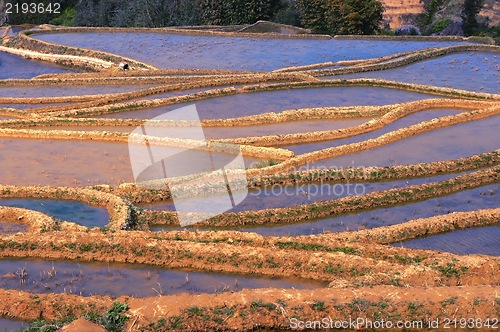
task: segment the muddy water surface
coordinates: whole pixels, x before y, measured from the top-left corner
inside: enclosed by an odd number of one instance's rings
[[[88,227],[104,227],[108,222],[109,215],[105,208],[101,207],[96,207],[77,202],[65,201],[43,200],[13,199],[0,199],[0,205],[21,208],[38,211],[57,219],[73,222]]]
[[[19,56],[3,52],[0,51],[0,79],[17,78],[31,78],[42,74],[53,73],[64,73],[77,72],[76,69],[58,65],[48,62],[25,59]]]
[[[3,288],[27,291],[33,293],[71,293],[86,296],[97,294],[118,297],[124,295],[140,297],[158,296],[159,291],[164,295],[168,295],[187,292],[192,294],[207,293],[213,293],[225,291],[237,291],[242,289],[275,288],[313,289],[327,286],[323,283],[306,279],[290,278],[280,279],[263,276],[249,276],[238,274],[224,273],[226,274],[197,272],[192,270],[180,269],[171,270],[151,265],[126,264],[112,263],[83,263],[63,261],[53,262],[28,259],[1,259],[0,264],[0,284]],[[23,268],[28,273],[21,286],[18,274]]]
[[[28,230],[28,226],[24,224],[7,221],[4,221],[0,220],[0,235],[13,234],[20,232],[25,232]]]
[[[117,185],[124,182],[134,182],[128,147],[126,143],[115,143],[84,141],[5,139],[0,139],[0,160],[2,160],[2,172],[0,172],[0,184],[23,185],[80,186],[99,184]],[[204,151],[199,153],[193,150],[189,156],[190,162],[178,163],[172,172],[188,172],[200,164],[207,165],[208,154]],[[258,160],[250,158],[244,158],[245,164],[249,167]],[[227,155],[213,153],[212,156],[228,157]],[[173,148],[168,148],[173,152],[180,152],[181,150]],[[149,159],[142,162],[149,164]]]
[[[341,106],[352,106],[357,105],[361,106],[380,105],[399,103],[430,98],[434,96],[424,94],[393,89],[370,87],[362,87],[353,86],[349,87],[338,87],[295,89],[237,94],[229,96],[208,99],[192,102],[165,106],[149,109],[118,113],[101,116],[108,118],[132,118],[149,119],[173,110],[195,103],[200,119],[209,119],[228,118],[259,114],[270,112],[280,112],[284,110],[314,107]]]
[[[18,321],[0,317],[0,332],[12,332],[17,331],[22,328],[26,328],[30,325],[29,324],[28,322]]]
[[[322,167],[375,166],[387,166],[399,164],[409,164],[429,162],[444,160],[452,160],[481,153],[493,151],[500,148],[499,134],[500,130],[500,114],[488,118],[455,125],[434,130],[414,136],[386,145],[361,152],[315,162],[310,164],[310,168]]]
[[[462,255],[477,254],[500,256],[500,224],[493,226],[489,226],[459,230],[455,230],[451,232],[420,238],[393,244],[393,246],[417,249],[428,249],[449,252]]]
[[[376,78],[418,84],[432,85],[480,92],[495,93],[500,93],[500,53],[476,52],[468,52],[464,53],[458,53],[423,61],[406,66],[393,69],[344,75],[321,77],[321,80],[337,79],[366,78]]]
[[[286,134],[315,131],[331,130],[350,127],[369,121],[372,118],[364,118],[360,119],[319,120],[307,121],[297,121],[282,123],[263,125],[257,125],[241,127],[202,127],[206,138],[211,139],[233,138],[253,136],[258,136],[278,134]],[[33,127],[30,129],[43,130],[57,130],[80,131],[99,131],[122,132],[132,132],[137,127],[129,126],[125,127],[107,126],[53,126],[51,127]],[[187,129],[178,127],[151,127],[147,130],[149,135],[164,137],[177,137]]]
[[[33,37],[50,42],[78,47],[84,47],[118,54],[142,61],[156,66],[160,68],[193,68],[226,69],[260,71],[267,71],[285,67],[332,61],[378,57],[400,52],[430,47],[439,47],[456,44],[449,42],[433,42],[349,40],[335,40],[271,39],[183,35],[152,33],[109,33],[105,32],[97,33],[70,33],[39,35]]]
[[[263,227],[254,227],[242,228],[238,230],[249,232],[255,232],[262,235],[291,236],[323,233],[323,231],[339,232],[348,230],[355,231],[359,229],[372,228],[402,223],[406,221],[421,218],[425,218],[455,212],[473,211],[479,209],[496,208],[500,206],[500,187],[497,183],[496,185],[489,185],[464,191],[450,195],[431,199],[419,202],[391,207],[341,215],[316,221],[290,225]]]
[[[374,138],[389,132],[435,118],[447,116],[464,112],[463,110],[441,109],[434,110],[428,110],[409,115],[405,117],[387,125],[380,129],[370,132],[346,138],[330,141],[308,144],[304,144],[285,146],[284,148],[291,150],[296,154],[300,154],[314,151],[336,146],[358,142]]]

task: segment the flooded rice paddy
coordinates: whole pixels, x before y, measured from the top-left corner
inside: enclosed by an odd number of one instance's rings
[[[382,146],[360,152],[310,163],[310,168],[325,167],[338,167],[385,166],[432,162],[442,160],[451,160],[496,150],[500,148],[500,142],[497,138],[500,130],[500,114],[487,118],[454,125],[423,133]]]
[[[465,111],[462,110],[441,109],[434,110],[428,110],[409,115],[403,118],[388,124],[382,128],[371,132],[341,139],[316,143],[285,146],[283,147],[290,150],[296,154],[300,154],[310,152],[317,150],[359,142],[377,137],[392,131],[436,118],[457,114]]]
[[[20,139],[0,139],[0,160],[2,160],[2,172],[0,172],[0,183],[14,185],[43,185],[76,187],[100,184],[117,185],[124,182],[134,182],[128,144],[122,143],[117,143],[82,141],[54,140]],[[193,168],[200,162],[207,161],[206,151],[199,152],[193,151],[191,155]],[[258,159],[244,157],[245,165],[249,168],[252,164],[260,162]],[[188,171],[184,165],[178,164],[179,171]],[[11,158],[13,151],[15,151],[15,158]],[[172,148],[172,151],[182,151],[178,149]]]
[[[66,33],[39,35],[33,37],[48,42],[78,47],[83,47],[123,55],[155,66],[162,69],[171,68],[193,68],[268,71],[285,67],[351,59],[363,59],[383,56],[401,52],[431,47],[439,47],[458,44],[455,42],[438,42],[406,41],[402,42],[388,41],[354,40],[321,40],[277,39],[200,36],[156,33],[114,33],[101,32],[97,33]]]
[[[457,53],[423,61],[406,66],[393,69],[352,74],[320,77],[321,80],[338,79],[365,78],[376,78],[409,83],[429,85],[496,94],[500,93],[500,52],[466,52],[462,53]]]
[[[245,167],[262,168],[277,185],[250,188],[245,200],[228,212],[244,212],[213,219],[235,226],[220,229],[245,233],[217,232],[217,226],[187,228],[150,226],[151,231],[182,230],[186,232],[162,233],[92,230],[87,244],[72,239],[88,237],[84,231],[30,233],[24,224],[0,220],[0,238],[8,248],[3,254],[20,258],[0,258],[0,290],[21,303],[40,294],[56,293],[60,305],[74,304],[66,294],[83,296],[82,303],[94,301],[93,295],[148,297],[170,301],[168,295],[184,293],[174,309],[184,314],[197,294],[205,294],[209,303],[225,303],[226,296],[238,298],[234,305],[250,306],[245,319],[260,324],[262,311],[281,320],[281,315],[299,313],[301,318],[311,319],[318,314],[308,300],[292,299],[293,289],[304,290],[297,294],[312,301],[332,301],[325,289],[329,280],[349,291],[353,285],[371,286],[362,291],[372,298],[385,297],[388,286],[420,286],[429,280],[435,280],[427,291],[438,293],[440,285],[455,286],[453,279],[435,281],[440,270],[424,269],[415,275],[414,265],[373,257],[373,243],[363,243],[367,251],[356,251],[356,257],[349,255],[355,244],[345,243],[343,248],[304,245],[311,239],[301,237],[280,239],[298,245],[285,254],[293,261],[280,266],[284,254],[259,236],[293,236],[372,229],[435,216],[438,224],[454,213],[499,208],[500,185],[493,181],[498,174],[488,170],[489,184],[419,201],[410,194],[398,204],[384,203],[376,208],[353,210],[364,198],[357,196],[348,202],[351,213],[337,213],[311,219],[320,204],[275,212],[258,210],[282,208],[431,183],[462,175],[464,188],[474,187],[472,170],[459,172],[459,161],[444,163],[442,169],[410,168],[414,177],[392,180],[348,180],[286,185],[271,173],[272,159],[245,158]],[[94,33],[37,34],[38,39],[116,53],[163,68],[240,69],[258,71],[330,61],[373,58],[405,51],[460,44],[456,42],[416,42],[412,41],[275,39],[188,35],[144,32]],[[29,186],[40,185],[80,187],[108,184],[116,188],[98,187],[112,203],[113,195],[137,201],[159,200],[167,194],[153,189],[136,191],[130,160],[140,160],[125,143],[105,142],[93,137],[86,141],[0,138],[0,184]],[[240,89],[237,94],[185,103],[103,115],[102,126],[91,126],[93,119],[84,120],[84,126],[69,126],[70,117],[50,118],[47,113],[30,114],[31,108],[49,106],[29,104],[0,104],[0,108],[14,107],[23,111],[24,123],[29,126],[31,118],[38,119],[30,129],[50,130],[130,132],[136,128],[119,119],[149,119],[194,103],[201,119],[222,119],[315,107],[386,105],[439,97],[424,92],[432,89],[413,87],[422,93],[370,86],[348,86],[341,81],[336,87],[287,89],[259,92]],[[372,149],[311,163],[306,166],[338,168],[398,165],[457,159],[499,149],[500,114],[489,118],[436,129]],[[321,78],[375,77],[403,82],[495,93],[499,92],[498,53],[465,52],[434,58],[391,70]],[[454,231],[392,244],[394,253],[405,252],[397,247],[429,249],[466,255],[475,253],[500,256],[500,225]],[[296,120],[274,124],[227,127],[203,127],[205,137],[217,139],[336,130],[362,124],[371,118]],[[108,222],[108,211],[69,201],[30,199],[2,199],[0,205],[21,207],[89,227],[104,227]],[[429,120],[464,112],[457,109],[427,109],[405,117],[372,132],[337,140],[287,146],[296,155],[365,140]],[[127,85],[127,77],[121,85],[0,88],[0,97],[54,97],[124,92],[153,87],[157,85]],[[30,77],[49,72],[68,72],[63,68],[0,53],[0,78]],[[191,174],[216,167],[204,151],[189,150],[189,159],[185,149],[167,148],[168,152],[180,156],[168,176]],[[228,187],[228,192],[205,199],[198,196],[182,198],[183,212],[221,212],[222,207],[211,203],[241,196]],[[462,268],[482,260],[482,266],[498,269],[491,257],[462,257],[455,262],[463,273],[463,287],[476,286],[473,275]],[[159,251],[178,245],[172,266],[192,266],[197,269],[175,269],[135,262],[164,262]],[[120,249],[122,263],[92,262],[104,259],[103,252],[89,250],[112,242]],[[277,312],[251,307],[263,288],[276,288],[263,292],[263,301],[281,304],[281,293],[290,305]],[[205,87],[138,97],[134,101],[173,97],[217,88]],[[153,204],[142,204],[139,208],[170,211],[176,210],[172,199]],[[148,134],[174,137],[185,128],[153,128]],[[214,265],[197,262],[211,262],[212,248],[214,257],[227,255],[232,263]],[[131,298],[129,311],[130,321],[139,326],[142,322]],[[149,158],[141,159],[147,170],[160,171],[149,149]],[[216,328],[243,330],[241,318]],[[432,254],[435,265],[447,266],[449,255]],[[497,165],[497,156],[492,152],[477,166]],[[216,152],[217,161],[226,166],[235,156]],[[17,312],[15,317],[30,319],[38,308]],[[19,326],[6,318],[0,318],[0,330]],[[190,315],[191,323],[180,323],[179,331],[205,317]],[[171,218],[166,214],[145,212],[146,218]],[[213,76],[197,75],[205,86],[212,83]],[[497,287],[493,274],[483,276],[489,286]],[[154,312],[154,322],[159,316],[156,310],[169,308],[150,307],[143,312]],[[56,312],[46,300],[42,314]],[[55,233],[65,249],[52,245]],[[206,319],[200,326],[209,330],[214,323]],[[288,275],[311,277],[307,279],[272,277]],[[384,169],[384,174],[395,174],[400,168]],[[205,254],[195,258],[191,253],[201,248]],[[127,222],[133,222],[133,212],[127,208]],[[257,169],[247,172],[258,183]],[[13,308],[0,300],[0,311]],[[334,306],[327,304],[324,313],[331,315]],[[349,270],[343,268],[353,264],[352,258],[360,264]],[[13,239],[28,245],[7,245]],[[163,311],[167,322],[171,322],[171,312]],[[231,258],[242,254],[241,265],[236,261]],[[372,278],[383,273],[392,279]],[[281,219],[291,223],[264,223]],[[216,79],[231,78],[219,72]],[[144,171],[137,180],[148,180]],[[273,320],[271,330],[281,324]],[[33,255],[50,259],[24,258]],[[257,264],[244,263],[254,258]],[[454,98],[463,98],[453,90]],[[462,291],[448,287],[458,295]],[[408,316],[404,306],[402,319]],[[78,260],[63,261],[67,256]],[[440,175],[424,176],[435,171]],[[109,106],[116,111],[125,108]],[[428,197],[438,194],[427,191]],[[406,279],[397,285],[400,276]]]
[[[242,202],[227,212],[235,212],[279,208],[343,198],[349,196],[367,194],[373,192],[398,188],[402,188],[413,185],[419,185],[448,179],[469,172],[465,172],[457,174],[450,174],[421,178],[405,179],[389,181],[357,182],[350,182],[349,180],[333,181],[317,183],[309,183],[298,185],[278,185],[269,187],[249,189],[247,196]],[[192,212],[205,212],[220,211],[220,207],[216,203],[209,205],[199,205],[199,198],[193,197],[189,198],[178,198],[175,202],[182,202],[186,207],[190,206]],[[140,207],[155,210],[175,210],[174,202],[171,200],[167,201],[150,204],[139,204]],[[214,194],[209,196],[214,198],[214,202],[224,202],[224,194]]]
[[[253,289],[273,287],[278,288],[313,289],[326,286],[324,283],[306,279],[292,278],[275,278],[264,276],[246,275],[226,273],[204,273],[186,269],[168,269],[156,266],[143,264],[101,263],[97,262],[89,263],[71,261],[48,261],[28,259],[1,259],[0,264],[0,286],[5,289],[21,290],[33,293],[58,293],[77,294],[82,296],[99,295],[109,295],[115,297],[125,295],[137,297],[145,297],[183,293],[197,294],[204,293],[219,293],[229,291],[237,291],[243,289]],[[19,278],[23,270],[27,273],[23,278]]]
[[[293,236],[315,234],[320,234],[326,231],[336,232],[351,231],[393,225],[420,218],[426,218],[456,212],[474,211],[479,209],[498,208],[500,205],[499,194],[500,196],[500,185],[494,184],[463,191],[446,196],[434,198],[418,202],[390,207],[340,215],[320,220],[296,224],[275,226],[271,227],[250,227],[238,228],[239,231],[252,232],[267,236]],[[153,229],[158,231],[162,227],[158,227]]]
[[[0,79],[17,78],[32,78],[39,75],[50,73],[64,73],[77,72],[76,69],[66,67],[42,61],[25,59],[25,58],[0,51]]]
[[[74,222],[80,225],[88,227],[102,227],[107,226],[109,215],[105,208],[90,206],[82,203],[69,201],[43,200],[19,199],[0,199],[0,206],[7,206],[27,209],[41,212],[54,218],[65,221]]]
[[[337,106],[369,106],[399,103],[430,98],[434,98],[431,95],[386,88],[370,87],[334,87],[299,89],[290,89],[274,91],[243,93],[223,97],[200,100],[199,101],[166,106],[149,109],[125,112],[99,116],[99,118],[129,118],[150,119],[175,109],[194,104],[199,114],[200,119],[208,119],[229,118],[260,114],[268,112],[280,112],[285,110],[305,108]]]
[[[416,249],[424,249],[435,250],[443,252],[450,252],[455,254],[464,255],[476,254],[500,256],[500,247],[499,243],[500,235],[500,225],[489,226],[459,230],[455,230],[451,232],[420,238],[393,244],[396,247],[402,247]]]

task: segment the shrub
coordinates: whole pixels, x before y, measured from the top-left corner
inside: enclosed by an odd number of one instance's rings
[[[443,30],[448,26],[451,21],[450,19],[441,19],[437,21],[432,29],[433,32],[436,33],[437,33]]]
[[[468,36],[472,35],[478,32],[479,24],[477,20],[477,16],[479,12],[483,5],[484,0],[465,0],[464,3],[463,8],[461,12],[461,16],[463,24],[462,27],[465,35]]]

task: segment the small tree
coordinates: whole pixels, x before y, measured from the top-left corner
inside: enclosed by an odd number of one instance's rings
[[[252,24],[259,20],[270,20],[279,9],[280,7],[280,0],[257,0],[253,1],[241,0],[199,0],[199,6],[203,23],[210,25],[229,25]]]
[[[466,36],[469,36],[477,32],[479,28],[479,24],[477,20],[477,16],[483,6],[484,0],[465,0],[461,14],[462,21],[463,23],[462,28]]]
[[[299,13],[302,26],[308,28],[317,32],[321,32],[326,33],[330,30],[328,25],[327,20],[331,11],[331,0],[297,0],[296,7]]]
[[[371,34],[378,29],[380,22],[382,19],[383,7],[380,1],[373,0],[340,0],[335,7],[336,11],[329,17],[336,20],[337,24],[332,25],[336,28],[333,31],[337,34]]]
[[[380,1],[374,0],[297,0],[297,5],[301,18],[302,25],[308,28],[327,33],[332,35],[337,34],[371,34],[377,30],[382,19],[383,7]]]

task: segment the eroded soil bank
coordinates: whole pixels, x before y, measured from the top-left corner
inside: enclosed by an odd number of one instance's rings
[[[84,303],[81,297],[74,295],[42,295],[37,299],[29,299],[26,293],[1,290],[0,295],[3,299],[0,312],[32,319],[40,317],[47,319],[55,319],[68,312],[72,312],[79,316],[90,310],[103,313],[116,301],[127,304],[130,308],[126,313],[129,318],[127,322],[127,330],[136,331],[155,331],[154,326],[160,326],[160,330],[235,331],[251,331],[255,328],[273,330],[287,330],[303,321],[320,321],[326,317],[329,325],[332,317],[332,324],[360,320],[360,324],[354,328],[362,329],[366,327],[367,320],[373,323],[377,320],[391,321],[395,325],[400,321],[416,328],[431,321],[437,321],[439,326],[444,326],[444,319],[476,317],[481,318],[483,322],[488,318],[493,319],[500,314],[500,299],[494,297],[499,287],[487,286],[427,288],[422,287],[407,289],[390,286],[380,286],[371,288],[362,287],[352,291],[341,289],[323,289],[315,291],[285,290],[268,289],[255,291],[247,290],[231,294],[227,293],[215,295],[191,295],[183,294],[144,299],[125,297],[114,299],[102,296],[86,298]]]

